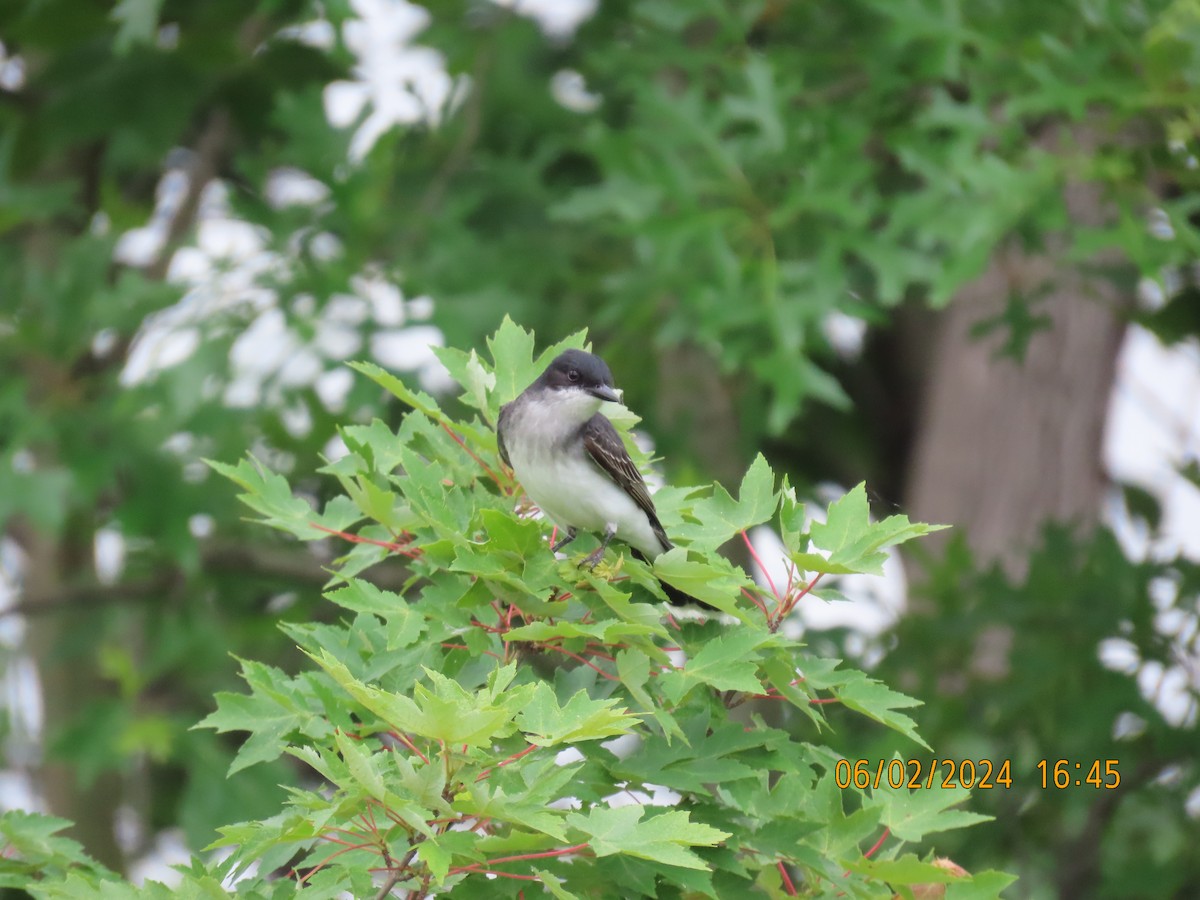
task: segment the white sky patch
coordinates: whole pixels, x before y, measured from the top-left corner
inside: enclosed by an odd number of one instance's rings
[[[1104,458],[1107,470],[1116,481],[1131,483],[1147,489],[1159,499],[1164,513],[1160,539],[1152,546],[1139,546],[1126,524],[1115,520],[1121,514],[1110,505],[1108,518],[1120,535],[1130,537],[1125,550],[1137,559],[1150,552],[1160,559],[1181,553],[1194,560],[1200,560],[1200,491],[1176,470],[1187,461],[1200,458],[1200,346],[1194,339],[1173,347],[1164,347],[1150,331],[1131,325],[1119,354],[1117,380],[1110,406],[1104,444]]]
[[[867,331],[867,324],[863,319],[835,310],[826,315],[821,323],[821,329],[827,341],[842,358],[851,360],[856,359],[861,355]]]
[[[131,881],[139,887],[150,881],[156,881],[171,889],[182,882],[183,875],[173,867],[186,865],[192,856],[181,829],[170,829],[156,834],[152,846],[146,854],[131,863],[129,875]]]
[[[560,40],[569,39],[581,24],[596,11],[598,0],[492,0],[496,5],[533,19],[547,36]]]
[[[135,267],[145,267],[157,258],[165,244],[169,224],[174,219],[188,186],[188,176],[181,168],[171,168],[164,174],[156,188],[155,209],[149,222],[143,227],[131,229],[124,233],[117,243],[114,253],[116,261]]]
[[[599,108],[602,99],[600,95],[588,91],[583,75],[576,70],[562,69],[555,73],[551,80],[551,94],[560,105],[569,110],[584,114],[593,112]]]
[[[404,297],[398,286],[386,278],[379,271],[369,271],[363,274],[352,276],[351,285],[358,296],[366,300],[371,306],[374,319],[379,325],[396,327],[403,324],[406,318]],[[409,305],[414,305],[429,298],[417,298]]]
[[[33,658],[27,655],[12,656],[5,667],[0,684],[5,709],[8,713],[8,730],[4,742],[6,763],[14,768],[35,764],[41,756],[40,740],[44,724],[44,711],[39,673]],[[12,808],[10,798],[6,797],[0,801],[0,807]]]
[[[363,337],[356,328],[347,327],[335,322],[331,322],[317,332],[314,338],[314,345],[320,354],[331,359],[349,359],[357,355],[363,343]]]
[[[444,337],[438,328],[431,326],[416,326],[401,330],[391,330],[379,331],[371,337],[371,354],[381,365],[400,371],[411,371],[418,370],[437,360],[432,349],[444,345]]]
[[[25,561],[25,555],[16,541],[0,535],[0,610],[6,610],[19,600],[21,579]],[[21,646],[25,636],[25,623],[22,617],[13,615],[0,616],[0,646],[12,648]]]
[[[413,39],[429,25],[430,15],[425,9],[403,0],[351,0],[351,5],[358,17],[343,24],[343,40],[358,59],[353,71],[356,80],[335,81],[326,87],[324,99],[327,118],[334,127],[345,128],[360,122],[351,141],[349,154],[352,161],[361,161],[379,137],[394,126],[425,122],[435,125],[440,122],[455,92],[455,82],[446,70],[444,58],[435,50],[413,44]]]
[[[602,801],[612,808],[620,808],[628,806],[677,806],[681,798],[680,794],[666,787],[657,785],[647,784],[641,788],[631,788],[622,783],[620,790],[603,798]]]
[[[326,200],[331,193],[327,185],[300,169],[292,167],[283,167],[274,170],[268,176],[265,188],[267,200],[274,208],[279,209],[291,206],[313,206]]]
[[[18,55],[9,55],[2,41],[0,41],[0,89],[13,93],[20,91],[25,85],[26,68],[23,58]]]
[[[324,19],[318,19],[310,22],[285,28],[278,33],[280,37],[292,40],[324,50],[332,50],[336,43],[336,30],[331,22]]]
[[[334,434],[326,443],[322,449],[322,454],[323,458],[331,462],[335,462],[348,454],[349,450],[340,434]]]
[[[125,539],[121,532],[114,528],[101,528],[95,532],[93,543],[94,566],[97,580],[100,584],[108,585],[115,584],[124,570],[127,547]]]
[[[216,525],[215,520],[212,516],[204,513],[199,513],[190,517],[188,521],[188,529],[190,534],[197,539],[203,539],[212,535],[215,530]]]

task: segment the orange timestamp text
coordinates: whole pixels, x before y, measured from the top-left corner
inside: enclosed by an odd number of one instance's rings
[[[1062,759],[1054,760],[1044,759],[1037,762],[1036,766],[1040,773],[1042,789],[1060,789],[1088,786],[1098,789],[1115,789],[1120,785],[1121,779],[1118,768],[1120,762],[1115,759],[1080,761]]]
[[[924,789],[943,788],[992,789],[1013,787],[1012,764],[1010,760],[964,759],[934,758],[928,761],[912,759],[860,759],[854,762],[844,758],[838,760],[834,767],[834,778],[837,788],[878,789],[883,786],[893,789]],[[1119,761],[1115,759],[1080,761],[1064,759],[1041,759],[1034,766],[1040,775],[1040,787],[1045,790],[1062,790],[1071,787],[1090,787],[1096,789],[1116,789],[1120,784]]]
[[[843,758],[838,760],[834,768],[835,785],[842,790],[852,786],[859,789],[886,787],[894,789],[931,789],[936,788],[951,789],[960,787],[972,789],[1012,788],[1011,760],[993,761],[985,758],[981,760],[937,758],[926,760],[908,759],[874,760],[860,759],[854,762]]]

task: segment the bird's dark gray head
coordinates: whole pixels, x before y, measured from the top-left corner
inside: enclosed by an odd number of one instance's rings
[[[611,402],[620,402],[620,396],[615,389],[612,374],[606,363],[596,355],[577,349],[569,349],[557,356],[539,378],[537,383],[541,386],[555,391],[577,389],[599,399]]]

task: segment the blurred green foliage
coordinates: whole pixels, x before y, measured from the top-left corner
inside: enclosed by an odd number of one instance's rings
[[[888,548],[937,530],[899,515],[872,523],[862,485],[835,503],[810,528],[791,488],[758,456],[734,498],[717,484],[658,493],[663,520],[681,544],[652,562],[610,557],[595,569],[556,559],[544,543],[545,522],[513,514],[519,487],[499,459],[494,428],[499,409],[567,345],[580,346],[582,332],[534,356],[534,338],[507,319],[488,344],[490,360],[449,349],[441,357],[459,376],[471,417],[458,420],[378,366],[357,367],[412,409],[395,432],[379,421],[342,430],[351,452],[322,470],[343,488],[318,515],[254,460],[212,466],[243,489],[242,499],[267,525],[312,541],[339,530],[351,548],[332,565],[333,586],[325,596],[345,612],[337,624],[292,623],[284,627],[310,660],[296,676],[253,660],[241,664],[249,694],[221,692],[200,727],[249,734],[229,768],[232,774],[289,756],[313,773],[273,815],[223,827],[214,848],[231,848],[221,861],[194,860],[176,890],[186,896],[236,877],[239,897],[268,898],[345,891],[382,898],[394,891],[512,899],[537,883],[557,897],[724,895],[753,889],[773,895],[880,898],[948,877],[930,858],[938,834],[985,821],[962,808],[965,789],[852,788],[837,777],[838,758],[825,747],[827,705],[835,704],[923,746],[906,711],[919,702],[834,659],[812,656],[780,626],[823,576],[875,572]],[[157,896],[158,886],[137,890],[83,859],[75,846],[47,834],[62,823],[17,815],[0,822],[12,848],[0,870],[39,898]],[[784,589],[765,591],[715,551],[763,522],[778,523],[795,573]],[[661,580],[723,610],[737,627],[710,620],[683,624],[660,612]],[[994,897],[1012,878],[992,870],[952,879],[961,897]],[[412,573],[399,594],[360,580],[372,566],[392,564],[403,555]],[[796,718],[787,732],[738,707],[757,701]],[[677,793],[674,803],[653,802],[662,789]]]
[[[1051,528],[1031,557],[1028,578],[1018,584],[995,568],[981,571],[960,539],[953,542],[944,559],[932,564],[910,594],[910,612],[879,639],[882,660],[872,673],[927,702],[917,720],[937,759],[1010,761],[1014,788],[974,791],[971,808],[995,818],[964,837],[949,836],[939,849],[968,869],[1001,857],[1020,878],[1013,897],[1167,898],[1193,896],[1200,888],[1200,862],[1188,849],[1199,834],[1195,806],[1200,777],[1197,755],[1197,695],[1188,666],[1189,627],[1194,630],[1200,566],[1184,557],[1131,563],[1107,530],[1083,541],[1060,528]],[[927,770],[931,755],[862,729],[850,719],[835,721],[838,733],[832,744],[850,758],[919,758]],[[1120,779],[1113,790],[1086,781],[1095,760],[1113,760]],[[849,636],[831,632],[812,642],[820,652],[831,652]],[[1055,788],[1052,770],[1065,759],[1066,788]],[[1048,760],[1045,785],[1038,761]]]
[[[725,428],[744,465],[770,436],[775,466],[803,485],[824,475],[793,463],[799,413],[815,404],[848,404],[822,325],[836,311],[885,327],[900,302],[945,304],[1005,240],[1038,247],[1060,239],[1064,258],[1081,264],[1102,248],[1121,251],[1124,279],[1182,277],[1163,314],[1144,318],[1169,341],[1196,333],[1188,263],[1195,259],[1200,19],[1195,0],[734,2],[606,1],[570,40],[547,39],[532,22],[481,0],[430,4],[430,22],[415,40],[440,52],[460,91],[439,124],[390,129],[359,162],[348,159],[354,130],[328,127],[322,91],[332,81],[354,78],[356,58],[345,37],[354,5],[283,0],[122,0],[118,4],[0,0],[0,42],[24,63],[23,85],[0,92],[0,525],[53,579],[40,595],[24,597],[61,658],[95,675],[86,717],[51,734],[51,747],[87,776],[114,769],[150,785],[138,810],[152,830],[182,823],[192,847],[207,844],[218,825],[273,810],[289,768],[257,766],[223,780],[235,744],[187,727],[211,710],[213,692],[234,683],[233,653],[295,667],[298,657],[274,624],[336,616],[318,597],[319,560],[245,525],[231,492],[196,467],[199,457],[232,460],[253,448],[320,505],[330,488],[305,474],[339,421],[361,420],[380,405],[379,391],[357,378],[342,410],[329,410],[312,388],[269,376],[260,405],[235,409],[224,402],[234,341],[260,313],[236,288],[197,327],[198,346],[188,358],[133,386],[118,379],[142,324],[180,299],[187,286],[163,278],[170,249],[195,237],[191,211],[180,214],[166,251],[142,270],[113,262],[118,236],[155,215],[155,191],[167,162],[227,184],[232,207],[278,256],[254,283],[275,292],[288,329],[307,347],[329,323],[322,316],[365,270],[384,273],[411,297],[434,297],[433,321],[456,347],[479,347],[507,312],[550,337],[587,325],[673,467],[695,471],[689,434],[658,429],[662,351],[693,346],[715,366],[736,418]],[[1033,885],[1053,883],[1050,842],[1033,847],[1031,835],[1082,827],[1084,797],[1032,805],[1006,845],[969,831],[987,865],[1017,863]],[[929,667],[904,688],[939,707],[938,680],[973,653],[976,619],[953,613],[897,642]],[[1046,590],[971,580],[969,563],[951,559],[962,592],[933,591],[938,603],[977,603],[985,589],[1015,615]],[[265,194],[269,174],[288,165],[308,173],[329,191],[317,205],[272,205]],[[1071,647],[1040,654],[1050,684],[1093,669],[1102,619]],[[994,732],[948,700],[924,731],[937,750]],[[1072,222],[1061,190],[1072,179],[1103,185],[1110,217],[1101,225]],[[90,561],[99,529],[121,533],[128,555],[118,584],[99,584]],[[1114,823],[1104,876],[1125,885],[1145,866]],[[591,113],[564,108],[549,87],[561,70],[576,71],[599,104]],[[1108,546],[1104,558],[1132,605],[1145,609],[1144,579]],[[1015,298],[1001,327],[1012,329],[1014,353],[1038,314],[1033,298]],[[1108,741],[1114,706],[1074,725],[1079,746]],[[1195,883],[1166,831],[1154,847],[1175,885]],[[334,38],[328,50],[308,45],[289,29],[324,17]],[[1195,837],[1173,794],[1161,828]],[[1154,802],[1148,788],[1122,801],[1122,824]],[[1058,754],[1066,739],[1047,731],[1037,753]],[[1064,588],[1054,599],[1088,608],[1089,597]],[[368,318],[350,326],[364,342],[378,325]],[[197,539],[196,517],[211,517],[213,538]],[[1008,690],[1004,680],[987,688],[994,703]],[[287,424],[302,409],[308,430]]]

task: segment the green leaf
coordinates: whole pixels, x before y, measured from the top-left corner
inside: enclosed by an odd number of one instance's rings
[[[924,705],[920,701],[893,690],[877,680],[871,679],[860,672],[854,672],[852,678],[834,690],[842,704],[863,714],[903,734],[927,749],[933,749],[916,733],[916,723],[909,717],[894,710]]]
[[[545,870],[534,868],[533,873],[542,884],[546,891],[559,900],[578,900],[578,896],[562,887],[568,882]]]
[[[563,814],[557,810],[548,809],[545,800],[532,791],[522,795],[512,795],[490,780],[467,784],[465,791],[454,796],[454,809],[464,814],[504,822],[511,822],[524,828],[547,835],[561,841],[566,839],[566,829]]]
[[[662,629],[646,624],[613,620],[591,623],[586,623],[562,619],[551,622],[543,620],[508,630],[504,638],[509,641],[527,641],[542,642],[558,639],[589,638],[602,643],[618,643],[630,637],[664,633]]]
[[[753,588],[753,583],[743,571],[721,557],[711,553],[703,561],[691,559],[688,551],[682,547],[676,547],[655,559],[653,567],[655,574],[663,580],[687,594],[747,623],[752,621],[751,612],[738,606],[742,588]]]
[[[485,367],[473,349],[468,353],[452,348],[434,347],[433,352],[458,384],[463,388],[462,400],[470,406],[482,412],[491,419],[491,407],[490,398],[496,387],[497,379],[496,374]]]
[[[746,628],[707,641],[694,658],[687,660],[683,667],[663,674],[660,679],[665,696],[674,704],[678,704],[694,686],[705,684],[720,691],[733,690],[756,694],[765,692],[758,678],[759,646],[771,639],[769,635]]]
[[[305,733],[311,737],[322,737],[331,733],[332,729],[327,720],[315,715],[293,682],[279,670],[253,661],[242,661],[242,676],[253,691],[250,695],[222,692],[216,693],[217,708],[193,728],[211,728],[220,733],[245,730],[251,734],[239,749],[229,769],[231,775],[249,766],[277,758],[286,748],[288,735]]]
[[[945,884],[967,881],[967,877],[955,875],[943,868],[932,863],[920,860],[915,854],[909,853],[895,859],[863,859],[847,863],[848,869],[888,883],[906,885],[923,884]]]
[[[352,578],[345,587],[326,593],[328,599],[349,610],[378,616],[383,619],[387,638],[386,649],[392,650],[412,646],[427,628],[424,617],[412,609],[408,602],[400,595],[379,588],[369,582]]]
[[[244,458],[235,467],[211,460],[204,460],[208,465],[220,474],[242,487],[247,492],[238,496],[240,500],[262,516],[262,521],[269,526],[286,531],[304,540],[327,538],[329,533],[313,525],[318,516],[308,502],[294,495],[285,477],[269,471],[256,461]]]
[[[431,396],[423,392],[411,389],[399,378],[376,364],[367,362],[350,362],[348,366],[366,376],[410,407],[439,422],[446,420],[437,403]]]
[[[512,400],[537,378],[553,358],[567,348],[585,349],[589,346],[586,341],[587,329],[578,331],[546,349],[534,359],[534,335],[517,325],[506,315],[496,333],[486,341],[494,364],[495,386],[492,394],[496,408]]]
[[[1001,892],[1017,880],[1016,876],[993,870],[986,870],[972,875],[969,882],[959,882],[947,885],[945,900],[993,900],[1001,896]]]
[[[427,669],[424,673],[435,683],[434,693],[420,683],[413,688],[414,699],[367,685],[352,676],[346,666],[323,650],[320,655],[309,654],[344,690],[394,729],[453,744],[465,744],[469,746],[487,746],[494,740],[511,734],[514,728],[512,720],[518,708],[528,696],[529,691],[516,691],[506,696],[504,704],[496,705],[482,701],[445,676]]]
[[[90,859],[76,841],[56,834],[72,825],[70,821],[60,818],[17,810],[9,810],[0,815],[0,845],[4,851],[0,864],[0,879],[6,875],[5,866],[29,867],[32,871],[17,872],[18,877],[6,886],[25,889],[30,885],[29,876],[36,874],[47,874],[51,871],[77,866],[84,867],[104,876],[115,878],[107,869]]]
[[[120,0],[110,14],[111,18],[120,24],[114,42],[114,49],[119,54],[125,54],[135,45],[140,43],[147,44],[152,43],[157,33],[160,10],[164,0]]]
[[[909,842],[919,842],[928,834],[967,826],[990,820],[992,817],[950,808],[967,800],[971,792],[961,787],[943,789],[936,781],[932,788],[908,790],[904,788],[894,789],[883,783],[873,793],[866,806],[880,810],[880,821],[889,828],[896,837]]]
[[[433,874],[435,881],[440,884],[445,880],[454,856],[439,845],[436,839],[427,839],[417,845],[417,856],[429,869]]]
[[[354,780],[372,797],[382,803],[386,803],[387,793],[383,779],[376,769],[370,753],[364,751],[358,742],[339,730],[334,735],[337,747]]]
[[[715,485],[710,496],[696,501],[687,515],[688,519],[679,531],[679,536],[697,549],[714,550],[734,536],[756,525],[769,521],[775,513],[780,495],[774,490],[774,475],[762,454],[758,454],[743,478],[736,502],[720,484]]]
[[[707,869],[705,862],[688,848],[695,846],[715,846],[732,834],[690,820],[690,813],[679,811],[660,813],[642,822],[648,808],[638,805],[630,805],[616,809],[600,807],[592,808],[586,816],[575,812],[567,817],[567,824],[589,836],[589,843],[596,856],[603,857],[620,853],[669,865],[695,869]]]
[[[624,709],[617,709],[618,699],[592,700],[583,691],[576,693],[565,705],[560,706],[552,688],[544,683],[538,683],[529,701],[517,717],[517,725],[531,743],[547,747],[565,743],[614,737],[630,732],[641,721]]]
[[[828,552],[828,556],[818,553],[791,553],[790,558],[805,570],[833,574],[862,573],[880,575],[887,555],[883,550],[911,539],[949,527],[912,523],[904,515],[894,515],[878,523],[871,523],[865,485],[860,483],[842,498],[830,505],[825,523],[814,522],[811,528],[812,543],[818,548]]]

